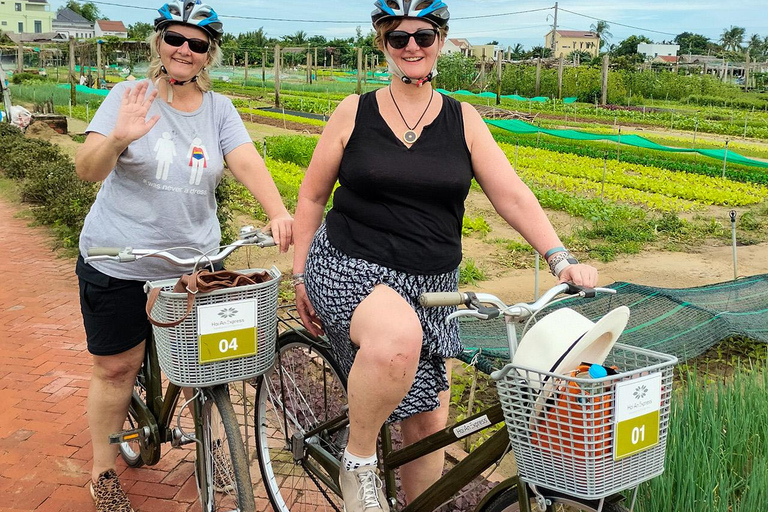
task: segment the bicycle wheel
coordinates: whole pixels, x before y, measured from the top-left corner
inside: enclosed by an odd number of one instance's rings
[[[202,435],[201,440],[202,446],[198,448],[198,455],[202,452],[203,456],[199,457],[196,465],[198,486],[207,492],[200,492],[203,511],[210,512],[230,511],[251,512],[255,511],[255,502],[245,450],[238,421],[231,403],[228,388],[226,384],[202,389],[205,398],[201,411]]]
[[[519,512],[520,508],[518,490],[517,486],[512,486],[484,505],[478,512]],[[548,493],[543,493],[553,504],[547,507],[547,512],[595,512],[599,509],[595,506],[574,500],[566,500],[562,497],[548,495]],[[614,503],[606,500],[602,508],[602,512],[628,512],[628,509],[619,503]],[[538,511],[535,500],[532,497],[529,509],[532,511]],[[534,494],[529,491],[529,495]]]
[[[343,510],[342,500],[327,484],[335,479],[314,461],[308,461],[304,445],[312,443],[324,449],[339,461],[347,443],[348,427],[323,431],[305,440],[302,435],[322,422],[343,415],[347,404],[346,381],[325,347],[312,343],[297,333],[289,333],[278,341],[278,364],[257,380],[256,426],[257,430],[256,442],[263,479],[271,504],[277,512],[295,512],[321,510]]]
[[[128,466],[136,468],[144,465],[144,461],[141,455],[141,439],[123,442],[118,445],[118,449],[121,456]],[[143,364],[136,378],[134,385],[134,391],[142,401],[146,401],[146,389],[144,385],[144,367]],[[135,415],[132,407],[130,407],[123,428],[124,431],[138,429],[140,424],[138,419]]]

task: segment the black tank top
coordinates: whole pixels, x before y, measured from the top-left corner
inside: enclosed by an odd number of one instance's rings
[[[462,259],[461,232],[465,201],[473,176],[470,154],[465,141],[461,103],[444,95],[442,109],[434,121],[424,127],[420,138],[409,148],[394,134],[381,116],[374,91],[360,97],[354,128],[343,154],[339,172],[339,186],[334,193],[333,206],[326,219],[328,239],[332,245],[347,255],[408,273],[432,275],[453,271]]]

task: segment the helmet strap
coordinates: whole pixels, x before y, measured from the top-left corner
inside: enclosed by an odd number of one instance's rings
[[[167,85],[167,103],[172,103],[173,99],[173,85],[183,86],[189,83],[193,83],[197,82],[198,76],[196,75],[189,80],[181,81],[171,77],[163,64],[160,69],[161,73],[165,74],[165,78]],[[157,81],[155,85],[157,88]],[[160,77],[156,80],[159,81]]]
[[[385,48],[383,53],[384,53],[388,66],[390,74],[397,76],[403,83],[416,85],[418,87],[422,87],[425,83],[430,82],[438,75],[437,66],[437,58],[436,56],[432,71],[425,76],[418,79],[415,79],[407,76],[395,63],[388,50]]]

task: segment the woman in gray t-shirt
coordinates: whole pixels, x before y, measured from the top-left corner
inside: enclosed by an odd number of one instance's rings
[[[210,91],[210,78],[206,69],[220,61],[221,23],[212,8],[195,0],[173,0],[159,9],[154,33],[149,40],[153,56],[146,80],[117,84],[99,108],[87,130],[87,137],[76,158],[76,170],[83,180],[104,182],[87,217],[80,238],[80,254],[95,246],[126,247],[140,244],[145,248],[191,247],[206,252],[219,246],[221,233],[216,214],[215,190],[222,177],[225,162],[233,174],[254,195],[270,218],[269,228],[284,253],[292,242],[292,220],[264,163],[255,148],[235,108],[227,98]],[[102,261],[87,266],[80,257],[76,270],[79,277],[81,304],[89,351],[93,354],[94,366],[88,396],[88,415],[93,447],[92,491],[98,511],[130,512],[131,508],[114,472],[116,448],[108,443],[108,435],[122,430],[136,374],[143,358],[149,327],[144,309],[146,301],[142,288],[144,281],[178,277],[183,271],[159,259],[147,258],[130,265]]]

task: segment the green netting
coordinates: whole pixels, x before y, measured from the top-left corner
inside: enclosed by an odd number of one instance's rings
[[[637,147],[662,151],[673,152],[696,153],[723,161],[726,157],[728,162],[757,167],[768,168],[768,162],[752,159],[729,150],[722,149],[709,149],[681,148],[662,145],[637,135],[615,135],[591,133],[567,129],[549,129],[541,128],[521,120],[499,120],[485,119],[487,124],[515,133],[526,134],[533,134],[539,132],[549,135],[567,139],[592,141],[597,140],[606,140]]]
[[[618,281],[608,287],[618,290],[615,295],[602,295],[593,299],[570,299],[552,306],[550,312],[562,307],[571,307],[595,322],[612,309],[625,304],[631,311],[629,323],[618,341],[626,344],[674,355],[682,362],[702,354],[717,343],[729,337],[740,336],[768,343],[768,273],[701,287],[677,289],[657,288]],[[487,372],[502,366],[508,357],[507,342],[503,320],[483,321],[463,318],[460,324],[461,336],[465,351],[461,358],[467,363],[475,359],[480,369]]]
[[[76,84],[75,87],[77,92],[86,94],[90,94],[102,96],[107,96],[110,90],[104,89],[100,89],[90,88],[84,85]],[[57,88],[64,88],[68,89],[72,86],[69,84],[60,84]]]

